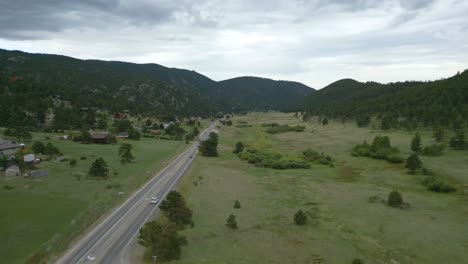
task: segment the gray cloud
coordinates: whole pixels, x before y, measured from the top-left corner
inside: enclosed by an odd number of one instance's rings
[[[430,79],[448,76],[468,67],[468,16],[468,2],[456,0],[274,0],[178,0],[103,0],[99,1],[83,0],[39,0],[0,0],[0,48],[17,49],[35,52],[64,54],[81,58],[87,58],[159,63],[167,66],[193,69],[217,80],[243,75],[257,75],[271,78],[296,80],[318,88],[338,79],[346,77],[384,82],[411,79]]]

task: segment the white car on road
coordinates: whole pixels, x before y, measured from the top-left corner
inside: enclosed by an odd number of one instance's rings
[[[153,204],[157,204],[159,202],[159,198],[156,196],[152,198],[151,199],[150,203]]]

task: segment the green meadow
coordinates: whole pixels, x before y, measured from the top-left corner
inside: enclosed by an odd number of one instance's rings
[[[121,166],[118,155],[119,142],[113,145],[82,144],[74,142],[57,140],[60,135],[35,133],[32,138],[46,143],[51,142],[61,151],[66,159],[75,159],[77,163],[76,167],[71,167],[68,161],[62,161],[55,159],[42,161],[38,167],[49,171],[49,176],[42,179],[12,178],[0,177],[0,250],[1,262],[11,264],[22,263],[32,254],[45,251],[52,254],[65,249],[72,240],[82,235],[84,230],[114,206],[124,201],[126,197],[159,171],[169,160],[186,147],[185,143],[181,141],[148,139],[142,137],[140,141],[129,140],[125,142],[133,144],[132,152],[135,157],[135,162]],[[110,169],[109,178],[105,180],[88,180],[86,175],[91,163],[98,157],[103,157]],[[4,187],[9,185],[14,189],[8,190]]]
[[[419,157],[426,167],[458,188],[456,192],[447,194],[431,192],[421,184],[422,174],[409,175],[403,164],[392,164],[383,160],[351,156],[350,151],[353,146],[366,140],[370,143],[376,135],[388,135],[392,145],[398,147],[406,160],[410,153],[410,143],[415,131],[385,131],[369,128],[359,128],[353,123],[342,123],[332,122],[326,126],[319,125],[317,121],[304,122],[291,114],[273,113],[256,113],[233,118],[234,126],[220,126],[219,158],[209,158],[198,156],[179,188],[185,196],[194,212],[194,227],[183,231],[188,240],[188,245],[182,249],[182,258],[176,264],[203,263],[351,263],[354,258],[360,258],[366,263],[468,263],[468,190],[468,152],[446,149],[441,157]],[[299,157],[303,151],[309,148],[329,155],[334,159],[335,167],[313,164],[310,169],[277,170],[257,167],[239,159],[232,151],[237,141],[241,141],[247,146],[278,152],[288,157]],[[305,132],[290,132],[274,134],[266,134],[261,124],[269,122],[306,126]],[[392,190],[398,190],[409,207],[404,209],[390,207],[384,201]],[[305,226],[294,225],[293,216],[300,208],[305,212],[309,220]],[[434,143],[432,131],[420,130],[423,146]],[[227,216],[235,214],[239,227],[236,231],[225,227]],[[240,200],[241,209],[233,209],[234,200]],[[239,122],[247,123],[253,127],[235,127]]]

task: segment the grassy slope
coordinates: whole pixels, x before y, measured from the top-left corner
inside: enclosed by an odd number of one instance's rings
[[[130,193],[158,171],[169,159],[185,147],[185,143],[174,141],[158,140],[143,138],[139,141],[127,141],[135,147],[132,152],[136,159],[135,163],[124,166],[120,164],[117,152],[119,145],[89,145],[57,140],[58,135],[47,134],[52,140],[45,140],[46,134],[35,134],[33,139],[45,142],[51,141],[68,158],[75,158],[79,164],[74,168],[70,168],[68,162],[46,161],[40,167],[49,169],[49,175],[46,179],[34,180],[20,178],[16,179],[0,179],[0,187],[6,185],[15,186],[14,190],[8,191],[0,188],[0,211],[2,215],[0,219],[0,255],[3,263],[23,263],[25,258],[43,246],[54,251],[62,249],[73,237],[82,233],[77,231],[90,224],[110,208],[120,202]],[[112,171],[117,171],[118,175],[111,175],[109,179],[100,181],[88,180],[83,177],[79,181],[73,176],[79,174],[86,175],[91,162],[99,157],[103,157]],[[106,186],[117,182],[122,187],[109,189]],[[80,156],[86,156],[88,160],[80,160]],[[124,192],[125,196],[119,196],[117,192]]]
[[[462,191],[452,194],[438,194],[429,192],[420,183],[420,176],[407,175],[402,165],[394,165],[384,161],[352,157],[349,153],[350,148],[365,139],[371,141],[376,134],[389,134],[392,144],[400,148],[405,157],[409,152],[409,143],[413,134],[400,131],[386,132],[357,128],[351,124],[334,124],[324,127],[309,123],[305,132],[300,133],[292,132],[274,135],[268,135],[260,131],[259,124],[269,122],[296,124],[301,121],[284,114],[255,114],[235,120],[245,120],[257,126],[250,128],[225,127],[221,129],[220,158],[198,158],[180,187],[194,210],[195,228],[184,231],[189,241],[181,260],[174,263],[347,263],[356,257],[364,259],[366,263],[388,263],[392,259],[402,263],[468,263],[468,241],[466,220],[468,216],[468,198]],[[317,165],[308,170],[290,170],[282,171],[258,168],[239,160],[231,152],[236,141],[241,141],[259,147],[272,147],[290,154],[297,154],[309,147],[329,154],[336,159],[337,166],[333,168]],[[463,183],[468,183],[467,152],[447,151],[442,157],[422,158],[426,166]],[[411,204],[411,208],[406,210],[394,209],[382,204],[367,202],[370,196],[377,195],[385,199],[392,189],[400,189],[405,200]],[[299,209],[305,209],[311,222],[306,226],[300,227],[293,225],[292,216]],[[227,230],[224,226],[227,216],[232,213],[236,215],[240,228],[236,231]],[[429,131],[422,131],[423,144],[432,142]],[[243,207],[238,210],[232,208],[234,199],[239,199]],[[196,187],[193,183],[201,178],[201,184]]]

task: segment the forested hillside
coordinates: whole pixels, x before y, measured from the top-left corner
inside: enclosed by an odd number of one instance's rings
[[[223,87],[224,92],[223,97],[230,99],[231,104],[244,109],[267,110],[272,109],[291,110],[301,103],[302,103],[305,97],[315,92],[315,90],[301,83],[288,81],[276,81],[269,79],[254,77],[239,77],[219,82]]]
[[[83,120],[79,109],[86,108],[116,112],[128,110],[133,114],[153,115],[208,116],[220,111],[225,112],[259,110],[286,110],[299,104],[304,95],[308,95],[313,89],[298,83],[255,78],[244,78],[242,82],[231,81],[217,82],[194,71],[166,67],[156,64],[138,64],[122,62],[91,60],[81,60],[58,55],[32,54],[19,51],[0,50],[0,126],[7,126],[21,124],[34,127],[43,125],[48,111],[54,115],[56,111],[69,115],[74,128]]]
[[[313,94],[306,99],[305,108],[308,116],[317,115],[336,118],[364,120],[372,116],[376,116],[383,120],[390,127],[403,127],[410,128],[418,125],[427,126],[451,125],[460,126],[468,121],[468,70],[444,80],[424,82],[402,82],[383,84],[372,82],[362,83],[350,79],[346,79],[335,82]]]

